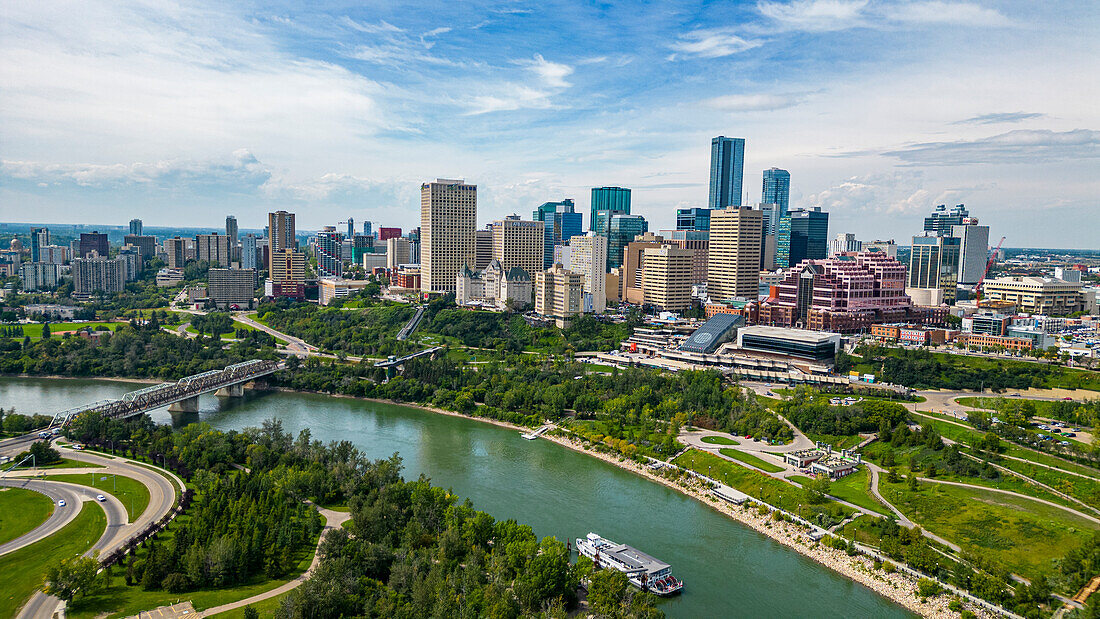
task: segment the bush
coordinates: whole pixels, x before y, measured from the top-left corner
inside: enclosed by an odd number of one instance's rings
[[[927,578],[921,578],[918,582],[917,593],[920,598],[931,598],[943,592],[943,589],[938,582]]]
[[[888,574],[894,574],[897,570],[896,566],[890,562],[885,562],[882,567],[883,571]]]
[[[160,586],[167,591],[173,593],[180,593],[185,591],[191,586],[186,576],[178,572],[174,572],[165,577]]]
[[[958,599],[953,599],[949,602],[948,607],[949,609],[955,612],[962,612],[963,608],[962,602]]]

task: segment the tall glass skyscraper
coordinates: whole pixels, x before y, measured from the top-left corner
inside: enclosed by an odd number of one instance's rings
[[[707,208],[686,208],[682,209],[677,209],[676,230],[709,231],[711,210]]]
[[[776,243],[776,265],[780,268],[786,268],[796,265],[804,259],[823,259],[828,257],[828,213],[821,211],[820,207],[815,207],[811,210],[796,209],[781,218]]]
[[[130,220],[129,226],[130,235],[143,235],[143,223],[141,219],[135,219]]]
[[[627,244],[634,241],[635,237],[648,231],[648,223],[642,215],[616,214],[610,217],[608,239],[607,270],[623,266],[624,249]]]
[[[568,242],[570,238],[583,234],[583,214],[575,212],[575,205],[573,199],[565,199],[559,202],[546,202],[533,211],[533,220],[545,222],[544,263],[544,269],[553,266],[554,245],[563,245]]]
[[[781,218],[787,215],[789,208],[790,174],[785,170],[774,167],[763,171],[763,179],[761,203],[779,205],[779,217]]]
[[[969,219],[969,211],[961,204],[956,205],[949,212],[945,205],[940,204],[934,207],[933,213],[924,219],[924,231],[929,232],[934,232],[941,235],[950,235],[952,231],[952,226],[961,225],[965,225],[964,219]]]
[[[601,232],[597,227],[598,212],[617,211],[626,214],[630,214],[631,190],[627,188],[617,187],[601,187],[591,189],[591,202],[590,231]]]
[[[741,138],[728,138],[721,135],[712,139],[710,178],[709,205],[710,209],[723,209],[729,206],[740,206],[743,198],[742,189],[745,139]]]

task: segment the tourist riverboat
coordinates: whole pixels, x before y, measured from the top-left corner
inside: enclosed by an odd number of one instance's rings
[[[681,592],[683,583],[672,576],[670,565],[627,545],[608,540],[595,533],[588,533],[587,537],[575,539],[579,554],[592,559],[597,568],[615,569],[624,573],[631,584],[643,590],[662,596],[669,596]]]

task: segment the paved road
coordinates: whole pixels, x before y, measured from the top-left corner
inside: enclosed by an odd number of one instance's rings
[[[16,539],[0,545],[0,555],[17,550],[55,533],[64,527],[76,517],[80,509],[81,501],[80,493],[76,492],[65,486],[26,479],[8,478],[0,480],[0,486],[16,488],[22,488],[38,492],[48,497],[53,501],[54,507],[52,512],[46,521],[31,531]],[[64,507],[58,507],[58,500],[64,500],[68,504]]]
[[[320,352],[318,348],[305,342],[304,340],[278,331],[253,319],[250,314],[242,313],[238,313],[233,316],[238,321],[287,342],[286,350],[291,353],[300,356],[304,356]]]
[[[1078,511],[1063,505],[1046,500],[1017,493],[1017,492],[972,484],[936,479],[918,477],[919,481],[924,482],[941,484],[962,487],[972,489],[981,490],[1008,495],[1040,503],[1066,511],[1076,516],[1090,521],[1096,524],[1100,524],[1100,519]]]

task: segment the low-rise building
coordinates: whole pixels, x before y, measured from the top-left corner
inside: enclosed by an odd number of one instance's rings
[[[70,320],[74,319],[80,308],[76,306],[72,306],[52,304],[29,304],[24,306],[24,311],[27,317],[43,317],[53,319]]]
[[[997,278],[985,281],[982,288],[984,296],[989,299],[1006,301],[1015,303],[1020,311],[1051,316],[1060,316],[1083,310],[1084,304],[1081,292],[1081,284],[1048,277],[1014,277]]]
[[[737,348],[829,364],[833,363],[841,345],[841,334],[766,326],[751,326],[738,329],[737,337]]]
[[[1012,351],[1023,351],[1032,350],[1034,343],[1032,339],[978,334],[970,334],[962,333],[955,340],[968,348],[1000,348]]]
[[[319,301],[320,305],[325,306],[329,305],[333,300],[345,298],[357,293],[365,288],[371,283],[370,280],[351,280],[339,278],[322,278],[318,280],[319,290]]]
[[[155,280],[157,287],[171,287],[181,283],[184,279],[184,273],[182,269],[162,268],[157,273]]]

